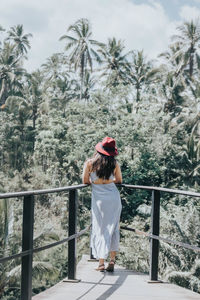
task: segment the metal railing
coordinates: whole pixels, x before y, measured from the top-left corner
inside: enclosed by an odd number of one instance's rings
[[[179,190],[164,188],[149,186],[130,185],[126,184],[122,184],[119,186],[131,189],[139,189],[152,191],[152,198],[151,221],[151,228],[150,233],[143,232],[136,229],[125,227],[120,228],[123,229],[136,232],[150,238],[150,281],[158,281],[158,272],[159,250],[159,240],[176,245],[190,249],[200,252],[200,247],[194,246],[169,239],[165,238],[159,236],[160,228],[160,198],[161,192],[164,192],[189,196],[192,197],[200,197],[200,193],[190,192],[182,190]]]
[[[58,245],[68,242],[68,279],[73,281],[76,277],[76,243],[77,237],[82,235],[89,230],[90,226],[81,231],[77,233],[77,217],[78,199],[77,190],[87,187],[86,183],[81,185],[71,186],[59,188],[42,190],[27,191],[15,193],[10,193],[0,194],[0,199],[11,198],[16,198],[23,197],[23,214],[22,237],[22,252],[6,257],[0,258],[0,263],[4,263],[9,260],[14,259],[21,257],[21,300],[31,300],[32,296],[32,271],[33,253],[39,252]],[[69,191],[69,205],[68,209],[69,213],[68,219],[69,219],[68,233],[68,237],[62,240],[37,248],[33,248],[33,236],[34,214],[34,196],[37,195],[53,193],[64,192],[65,191]]]
[[[22,239],[22,252],[6,257],[0,258],[0,263],[3,263],[9,260],[21,257],[22,259],[21,264],[22,268],[21,275],[21,300],[30,300],[32,295],[32,267],[33,253],[34,253],[68,242],[68,280],[76,280],[76,239],[90,229],[90,226],[77,233],[77,211],[78,199],[77,190],[89,186],[85,184],[78,185],[52,189],[29,191],[14,193],[10,193],[0,194],[0,199],[10,198],[23,197],[23,216]],[[34,213],[34,195],[63,192],[64,191],[69,191],[69,216],[68,237],[62,240],[37,248],[33,248],[33,235]],[[121,226],[121,229],[132,231],[150,238],[150,281],[158,281],[159,242],[159,240],[187,248],[196,251],[200,251],[199,247],[164,238],[159,236],[160,226],[160,193],[163,192],[178,194],[195,197],[200,197],[200,193],[148,186],[142,186],[123,184],[117,185],[124,188],[148,190],[152,192],[151,228],[150,233],[140,231],[132,228]]]

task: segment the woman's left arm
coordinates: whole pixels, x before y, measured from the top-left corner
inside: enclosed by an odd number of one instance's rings
[[[85,184],[91,184],[90,177],[90,170],[89,172],[90,168],[89,163],[87,160],[84,165],[82,177],[82,183]]]
[[[114,178],[114,183],[122,183],[122,175],[120,167],[118,163],[117,162],[116,167],[114,172],[115,180]]]

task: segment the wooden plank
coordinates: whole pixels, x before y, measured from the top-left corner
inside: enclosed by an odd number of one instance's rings
[[[32,300],[64,300],[68,299],[73,300],[95,300],[93,299],[103,300],[107,299],[112,300],[147,300],[166,300],[170,299],[177,300],[200,300],[200,295],[191,291],[169,283],[163,283],[149,284],[148,282],[149,276],[142,273],[135,272],[116,265],[114,273],[102,273],[95,270],[98,264],[97,262],[88,262],[89,256],[84,255],[79,263],[77,267],[77,277],[82,281],[78,283],[60,282],[53,287],[33,297]]]

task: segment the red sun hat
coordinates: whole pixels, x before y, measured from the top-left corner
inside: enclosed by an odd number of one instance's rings
[[[116,143],[114,139],[110,137],[106,137],[101,141],[103,142],[99,142],[95,147],[96,150],[101,153],[107,156],[114,156],[118,155],[118,152],[116,147]]]

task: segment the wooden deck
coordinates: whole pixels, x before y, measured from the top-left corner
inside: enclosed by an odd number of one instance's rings
[[[128,270],[120,266],[115,266],[115,273],[102,273],[95,270],[98,262],[88,262],[88,256],[84,255],[78,265],[77,270],[77,278],[82,280],[78,283],[61,282],[47,290],[33,297],[32,300],[64,300],[68,299],[73,300],[103,300],[107,299],[114,300],[177,300],[200,300],[200,295],[191,291],[169,283],[148,283],[149,277],[143,274]]]

